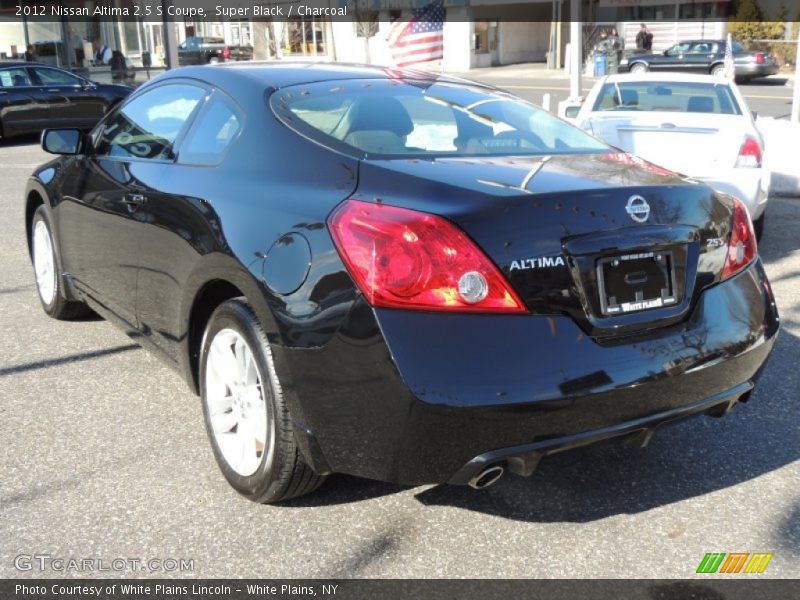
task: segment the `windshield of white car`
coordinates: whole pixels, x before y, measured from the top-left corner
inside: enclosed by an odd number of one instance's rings
[[[717,83],[695,82],[622,81],[603,85],[592,110],[596,112],[617,111],[656,111],[734,115],[741,115],[742,111],[728,83],[724,82]]]
[[[610,148],[583,131],[508,93],[481,87],[433,81],[416,81],[405,79],[351,80],[309,84],[284,88],[274,93],[270,100],[272,108],[285,124],[321,144],[346,153],[381,158],[541,155],[594,153],[610,152]]]

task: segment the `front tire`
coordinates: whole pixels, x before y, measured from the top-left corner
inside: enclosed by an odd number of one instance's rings
[[[229,484],[241,494],[254,502],[274,503],[313,492],[326,478],[318,475],[305,463],[295,440],[290,416],[275,369],[269,344],[262,328],[252,309],[243,297],[223,302],[213,313],[206,328],[201,347],[199,382],[206,427],[218,465]]]
[[[710,73],[713,76],[721,77],[724,73],[726,67],[722,64],[717,64],[712,67]]]
[[[645,63],[634,63],[630,68],[630,72],[634,74],[639,74],[648,72],[649,68]]]
[[[53,318],[61,320],[69,320],[89,314],[90,310],[84,303],[67,300],[55,250],[51,224],[45,206],[41,205],[35,211],[31,221],[31,237],[30,241],[31,255],[39,298],[46,314]]]

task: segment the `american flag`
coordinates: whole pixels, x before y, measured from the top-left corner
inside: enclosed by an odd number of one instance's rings
[[[396,66],[403,67],[413,64],[443,59],[443,24],[445,17],[445,9],[443,5],[443,0],[436,0],[419,9],[414,9],[411,18],[407,20],[398,20],[391,27],[387,39]]]
[[[729,79],[733,79],[735,76],[735,68],[732,44],[732,36],[729,32],[727,36],[724,60],[724,76]]]

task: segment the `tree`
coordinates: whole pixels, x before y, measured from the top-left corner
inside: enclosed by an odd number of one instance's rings
[[[739,0],[734,22],[730,24],[729,31],[738,41],[743,42],[764,38],[765,29],[763,21],[764,17],[763,11],[759,5],[757,0]]]

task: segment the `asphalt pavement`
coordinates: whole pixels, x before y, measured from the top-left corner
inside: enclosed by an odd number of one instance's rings
[[[706,552],[774,552],[764,577],[800,577],[800,328],[800,199],[771,198],[761,250],[779,303],[784,327],[760,384],[750,402],[720,420],[702,416],[659,432],[644,451],[614,444],[572,451],[546,459],[531,479],[509,476],[485,491],[449,486],[402,487],[335,475],[316,494],[279,506],[260,506],[242,499],[226,484],[217,469],[205,433],[199,399],[189,392],[178,376],[101,319],[59,323],[46,317],[38,302],[24,238],[23,195],[26,176],[47,157],[31,140],[0,145],[0,420],[0,577],[191,575],[197,577],[607,577],[630,578],[695,577],[696,568]],[[65,566],[52,559],[94,559],[94,572],[40,570],[38,565]],[[119,558],[162,561],[115,570]],[[189,570],[172,570],[171,558],[192,560]]]

